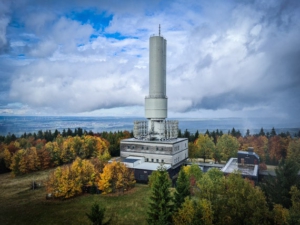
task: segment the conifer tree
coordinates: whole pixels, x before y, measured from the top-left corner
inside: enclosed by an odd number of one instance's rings
[[[86,213],[86,215],[92,223],[94,225],[105,225],[110,223],[110,218],[108,222],[103,222],[104,220],[104,216],[106,209],[98,204],[96,203],[95,202],[92,206],[90,214]]]
[[[184,171],[183,167],[182,167],[179,173],[179,175],[176,184],[176,191],[174,195],[174,208],[176,212],[179,208],[180,208],[186,197],[190,196],[190,183],[188,178],[185,172]]]
[[[269,176],[261,185],[263,191],[265,192],[270,208],[272,208],[274,203],[279,204],[286,208],[290,208],[292,204],[290,190],[292,186],[300,187],[300,182],[298,178],[298,170],[299,172],[298,164],[294,161],[290,159],[286,160],[281,160],[278,167],[275,171],[276,173],[276,177]]]
[[[172,214],[173,210],[172,199],[169,189],[170,185],[168,172],[166,171],[165,167],[161,166],[159,167],[158,168],[158,177],[154,182],[151,187],[152,193],[150,197],[150,199],[148,215],[147,221],[149,225],[168,225],[172,223]]]

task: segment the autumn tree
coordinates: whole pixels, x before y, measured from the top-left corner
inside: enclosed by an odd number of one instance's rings
[[[183,167],[182,167],[179,173],[176,183],[176,187],[174,195],[174,208],[176,212],[179,208],[180,208],[186,197],[190,196],[190,183],[188,178],[185,172],[184,171]]]
[[[172,223],[172,215],[173,209],[172,198],[169,190],[170,184],[168,179],[169,175],[165,168],[162,166],[160,166],[157,171],[158,171],[158,177],[153,184],[151,188],[151,193],[147,220],[148,224],[163,225],[173,224]]]
[[[216,143],[216,148],[220,150],[222,159],[223,160],[227,161],[228,159],[232,157],[236,157],[238,149],[239,149],[239,144],[238,139],[230,135],[224,134],[218,140],[217,145]]]
[[[204,199],[193,199],[186,198],[182,205],[182,206],[178,211],[174,213],[173,218],[173,224],[176,225],[192,225],[199,224],[212,225],[213,223],[213,213],[211,204],[208,200]]]
[[[58,143],[59,142],[54,141],[52,142],[50,142],[46,143],[45,148],[45,149],[49,154],[51,162],[50,161],[52,167],[53,166],[57,166],[61,164],[62,162],[60,157],[61,153],[61,149]]]
[[[191,195],[194,195],[195,191],[197,188],[197,183],[201,178],[203,174],[203,173],[200,168],[197,164],[191,164],[193,165],[188,165],[183,167],[183,169],[190,183],[190,191]]]
[[[82,187],[85,185],[91,185],[95,182],[96,172],[92,164],[87,160],[83,160],[77,157],[75,161],[70,165],[66,165],[61,167],[57,167],[49,176],[47,183],[47,192],[52,193],[55,197],[65,199],[82,193]]]
[[[198,138],[195,142],[196,148],[197,146],[196,156],[204,159],[204,163],[205,161],[205,159],[210,158],[214,150],[215,146],[213,140],[207,135],[200,134]]]
[[[73,138],[71,137],[69,137],[63,141],[62,150],[61,148],[60,158],[63,163],[67,163],[71,162],[76,158],[76,154],[75,150],[73,146]]]
[[[106,164],[104,168],[103,167],[103,172],[99,175],[98,184],[99,189],[103,191],[104,194],[113,193],[117,191],[117,190],[120,191],[124,192],[124,190],[128,190],[133,187],[135,183],[133,170],[129,168],[127,168],[125,164],[121,163],[122,162],[113,161],[113,162]]]
[[[51,167],[51,159],[50,152],[46,150],[46,149],[44,146],[43,148],[37,151],[38,156],[40,161],[40,165],[41,169],[45,170],[46,169]]]
[[[81,138],[83,138],[83,148],[85,157],[89,158],[90,157],[99,157],[110,158],[110,155],[108,150],[109,148],[109,143],[102,138],[88,135],[85,135]]]
[[[289,225],[289,210],[285,208],[281,205],[279,204],[275,204],[272,211],[271,215],[270,222],[275,225]]]
[[[269,139],[269,150],[270,158],[277,163],[282,158],[286,158],[287,154],[287,150],[289,145],[290,139],[290,137],[286,137],[274,136]]]
[[[22,149],[18,151],[13,155],[12,160],[10,167],[10,168],[12,171],[12,175],[15,176],[28,173],[32,171],[34,171],[39,170],[40,166],[40,162],[38,157],[37,152],[35,147],[30,147],[30,148],[23,150],[25,149]]]
[[[3,157],[6,168],[9,168],[11,164],[12,160],[12,156],[10,152],[9,152],[7,148],[5,148],[3,152]]]
[[[293,186],[291,187],[290,196],[291,194],[292,207],[290,209],[290,219],[289,223],[292,225],[300,224],[300,189],[295,186]]]
[[[287,153],[287,159],[294,160],[295,160],[295,163],[296,161],[300,169],[300,138],[296,138],[298,139],[291,140],[289,143]]]
[[[244,137],[239,137],[238,140],[240,144],[242,150],[246,150],[250,147],[252,147],[254,148],[254,152],[258,154],[259,155],[262,162],[264,162],[266,161],[266,157],[268,153],[268,138],[265,136],[246,136]]]
[[[20,149],[22,150],[17,151],[13,156],[11,162],[10,167],[12,175],[15,176],[22,174],[22,172],[20,170],[20,162],[23,157],[24,151],[24,150]]]

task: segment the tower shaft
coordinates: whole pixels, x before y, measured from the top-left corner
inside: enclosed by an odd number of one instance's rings
[[[167,108],[166,85],[166,41],[163,37],[159,36],[151,36],[150,39],[150,44],[149,49],[150,47],[149,58],[149,95],[145,99],[145,117],[149,119],[156,120],[164,120],[167,116]]]

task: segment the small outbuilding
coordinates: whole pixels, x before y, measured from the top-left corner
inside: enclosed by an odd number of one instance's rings
[[[228,174],[236,172],[240,172],[243,177],[252,180],[256,183],[258,182],[259,169],[259,165],[260,161],[259,157],[254,151],[252,147],[248,147],[248,151],[238,151],[238,158],[230,158],[228,162],[226,164],[221,170],[224,174]]]

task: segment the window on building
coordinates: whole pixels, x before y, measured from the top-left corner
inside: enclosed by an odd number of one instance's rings
[[[146,162],[150,161],[149,160],[149,158],[146,158]]]
[[[144,149],[143,145],[142,148],[143,149]]]
[[[156,162],[159,162],[159,159],[156,159]]]
[[[161,162],[164,163],[164,160],[162,158]]]
[[[151,159],[152,163],[154,160],[155,159]]]
[[[158,150],[158,147],[156,147],[156,150]]]

